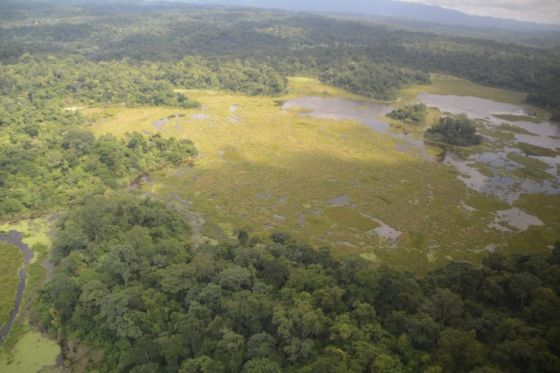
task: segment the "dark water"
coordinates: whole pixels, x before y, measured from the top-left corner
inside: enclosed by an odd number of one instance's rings
[[[33,257],[33,253],[29,247],[22,241],[23,237],[22,233],[15,231],[11,231],[5,234],[0,234],[0,241],[11,244],[19,248],[24,255],[24,266],[19,272],[19,280],[14,307],[10,313],[9,318],[6,324],[4,324],[0,330],[0,343],[2,343],[9,333],[12,327],[21,305],[25,288],[27,272],[25,268],[32,258]]]

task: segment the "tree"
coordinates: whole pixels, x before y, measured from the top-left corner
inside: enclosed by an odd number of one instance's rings
[[[465,116],[458,116],[454,117],[446,117],[440,118],[439,122],[426,131],[425,134],[426,139],[436,143],[443,143],[451,145],[464,146],[471,146],[480,144],[482,140],[481,136],[477,135],[475,123]]]
[[[243,373],[281,373],[282,371],[280,366],[275,362],[269,359],[265,358],[255,358],[257,359],[252,359],[245,363],[243,367]]]
[[[109,273],[120,277],[124,284],[125,288],[127,288],[129,282],[137,273],[140,267],[140,260],[136,252],[132,247],[124,245],[122,246],[118,245],[110,250],[105,260],[105,267]]]
[[[451,328],[447,328],[440,333],[438,354],[440,363],[445,369],[450,371],[467,372],[478,366],[482,365],[485,361],[487,353],[483,345],[477,339],[474,331],[465,332]]]

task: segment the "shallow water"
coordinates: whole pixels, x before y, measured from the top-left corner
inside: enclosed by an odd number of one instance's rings
[[[495,229],[506,232],[510,232],[512,227],[513,228],[520,231],[524,231],[528,229],[532,226],[541,226],[544,224],[541,220],[536,217],[526,213],[518,208],[513,208],[508,210],[498,211],[496,213],[495,219],[492,225]]]
[[[161,131],[162,131],[165,126],[169,121],[169,119],[167,118],[162,118],[153,122],[153,125],[156,130]]]
[[[349,206],[350,204],[350,199],[348,195],[346,194],[332,199],[328,201],[329,206],[334,207],[342,207]]]
[[[383,121],[380,117],[392,111],[393,107],[384,104],[371,102],[362,102],[339,98],[311,97],[300,97],[284,102],[282,106],[282,110],[297,109],[309,110],[305,114],[316,118],[338,120],[349,120],[358,121],[378,132],[389,135],[394,138],[404,142],[396,145],[398,150],[405,151],[413,149],[421,150],[421,155],[428,159],[423,140],[416,139],[404,134],[391,131],[389,123]]]
[[[519,149],[515,148],[516,143],[524,143],[553,150],[560,149],[560,124],[546,121],[536,123],[520,120],[510,121],[495,117],[496,114],[508,114],[520,116],[530,115],[528,107],[515,105],[469,96],[439,95],[423,93],[418,95],[418,99],[427,105],[437,107],[440,111],[453,114],[465,114],[472,119],[482,119],[485,126],[491,131],[495,130],[497,125],[508,124],[513,129],[517,128],[530,133],[514,133],[515,140],[493,152],[486,152],[469,156],[467,159],[462,159],[455,153],[449,151],[444,161],[458,170],[460,174],[459,178],[470,188],[486,194],[493,195],[511,204],[523,194],[533,193],[544,194],[560,194],[560,177],[558,177],[558,170],[560,163],[560,157],[530,157],[547,163],[549,168],[545,171],[555,178],[541,182],[505,175],[510,171],[525,167],[509,159],[506,154],[513,153],[524,155]],[[474,163],[484,164],[492,170],[493,176],[486,176],[473,167]]]
[[[475,119],[484,119],[490,121],[504,121],[493,116],[495,114],[528,115],[529,111],[527,107],[523,106],[518,106],[470,96],[442,95],[422,93],[417,96],[419,100],[428,106],[433,107],[438,107],[440,111],[452,114],[465,114],[469,117]]]
[[[453,167],[459,172],[458,178],[465,183],[466,186],[481,193],[494,196],[511,204],[523,194],[560,194],[560,177],[555,180],[546,180],[542,182],[505,175],[506,172],[524,167],[506,157],[510,150],[517,152],[513,148],[494,153],[490,152],[481,153],[472,155],[465,159],[461,158],[456,152],[447,152],[444,162]],[[493,176],[487,176],[474,167],[475,161],[486,165],[492,170]],[[556,167],[547,170],[551,174],[556,171]]]
[[[284,110],[297,108],[310,110],[309,115],[313,117],[337,120],[356,120],[365,124],[375,130],[384,133],[388,133],[390,128],[389,124],[380,120],[379,117],[390,112],[392,108],[386,105],[375,103],[361,102],[338,98],[308,97],[300,97],[285,102],[282,107]]]
[[[402,234],[402,232],[395,229],[386,224],[382,221],[374,218],[373,220],[377,222],[377,223],[381,225],[373,230],[373,231],[383,239],[390,241],[397,241]]]
[[[516,141],[523,142],[533,145],[553,150],[560,148],[560,124],[551,122],[534,123],[522,121],[509,122],[512,125],[529,131],[533,135],[525,134],[515,134]]]

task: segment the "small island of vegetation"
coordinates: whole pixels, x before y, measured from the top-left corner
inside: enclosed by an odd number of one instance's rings
[[[428,113],[426,105],[421,103],[414,104],[408,105],[402,108],[396,109],[391,112],[387,115],[389,118],[401,121],[406,123],[413,124],[419,124],[424,122]]]
[[[439,122],[427,130],[426,129],[425,138],[430,141],[436,143],[444,143],[449,145],[462,146],[472,146],[480,144],[482,141],[482,137],[476,133],[476,127],[474,121],[471,120],[464,116],[456,116],[454,117],[446,117],[440,118]]]

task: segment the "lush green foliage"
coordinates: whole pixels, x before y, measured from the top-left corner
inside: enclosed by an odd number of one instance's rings
[[[59,208],[68,202],[85,194],[101,192],[107,188],[115,188],[150,169],[166,163],[176,163],[191,158],[196,152],[192,143],[186,140],[164,139],[158,135],[147,137],[138,133],[131,133],[124,141],[108,135],[96,139],[90,131],[82,127],[48,128],[43,124],[37,129],[40,134],[32,136],[24,132],[14,131],[10,133],[10,142],[0,147],[0,189],[3,197],[0,203],[0,217],[17,214],[42,211],[55,207]]]
[[[454,117],[442,117],[437,124],[434,125],[425,132],[426,139],[436,143],[442,143],[459,146],[470,146],[480,144],[482,140],[481,136],[476,134],[476,124],[465,116],[456,116]]]
[[[394,92],[395,88],[400,88],[413,83],[429,83],[429,78],[427,74],[406,68],[392,66],[388,64],[381,64],[369,63],[365,61],[351,61],[343,64],[334,66],[319,75],[321,81],[327,84],[342,88],[354,93],[369,97],[388,100],[394,98]]]
[[[260,372],[299,371],[355,372],[420,371],[430,368],[461,372],[480,371],[526,371],[555,372],[559,370],[560,300],[560,244],[551,257],[490,255],[480,267],[466,263],[452,263],[420,279],[385,268],[375,270],[364,260],[353,258],[340,262],[333,259],[328,250],[316,250],[292,241],[285,234],[274,234],[271,242],[260,243],[243,232],[239,233],[239,242],[191,249],[188,244],[188,229],[179,216],[159,203],[126,195],[97,197],[71,212],[61,225],[54,249],[57,268],[53,278],[43,291],[39,307],[47,326],[70,335],[76,335],[105,351],[102,370],[140,372],[172,371],[191,372]]]
[[[117,62],[105,62],[95,63],[80,57],[62,59],[54,57],[50,57],[46,60],[25,55],[15,64],[0,66],[0,95],[9,97],[14,100],[24,98],[32,104],[39,106],[47,103],[52,104],[54,99],[68,104],[109,103],[124,103],[130,105],[163,105],[185,107],[197,107],[196,103],[188,100],[183,94],[173,92],[173,87],[168,81],[154,77],[154,73],[150,74],[150,70],[157,71],[157,66],[142,65],[134,66],[125,61]],[[10,107],[3,109],[9,111]]]
[[[226,61],[209,60],[199,57],[190,56],[183,59],[177,63],[162,64],[153,69],[154,76],[159,80],[169,81],[174,85],[182,88],[217,89],[235,92],[241,92],[252,96],[261,95],[274,96],[285,92],[287,87],[287,79],[273,68],[265,64],[255,62],[238,60]]]
[[[391,111],[387,116],[393,119],[413,124],[418,124],[423,123],[427,115],[427,106],[421,103],[416,104],[408,105],[407,106]]]
[[[136,133],[131,134],[123,141],[107,135],[97,139],[84,125],[84,118],[74,109],[64,109],[64,106],[94,103],[125,103],[131,105],[145,104],[190,107],[197,104],[174,92],[169,82],[151,77],[142,67],[136,67],[124,62],[89,62],[82,58],[49,58],[45,61],[23,55],[18,64],[0,65],[0,194],[0,218],[17,214],[42,211],[63,205],[81,195],[119,186],[142,173],[165,163],[176,163],[190,158],[197,153],[192,143],[186,140],[164,139],[157,135],[149,137]]]
[[[255,94],[283,91],[282,76],[300,74],[313,76],[364,95],[379,98],[394,97],[394,90],[404,84],[427,80],[427,72],[439,72],[461,77],[483,84],[528,91],[530,101],[553,109],[560,106],[560,92],[559,49],[541,49],[484,40],[406,31],[378,24],[282,12],[251,9],[209,8],[176,4],[128,5],[81,5],[29,4],[7,1],[0,4],[0,20],[4,26],[0,35],[0,61],[14,62],[26,52],[35,54],[80,55],[92,60],[112,61],[127,58],[135,64],[141,61],[179,61],[187,55],[202,55],[210,61],[202,63],[196,74],[183,81],[189,85],[214,87],[217,82],[223,88]],[[184,80],[183,76],[169,77],[171,82]],[[150,70],[149,65],[142,65],[143,70]]]

